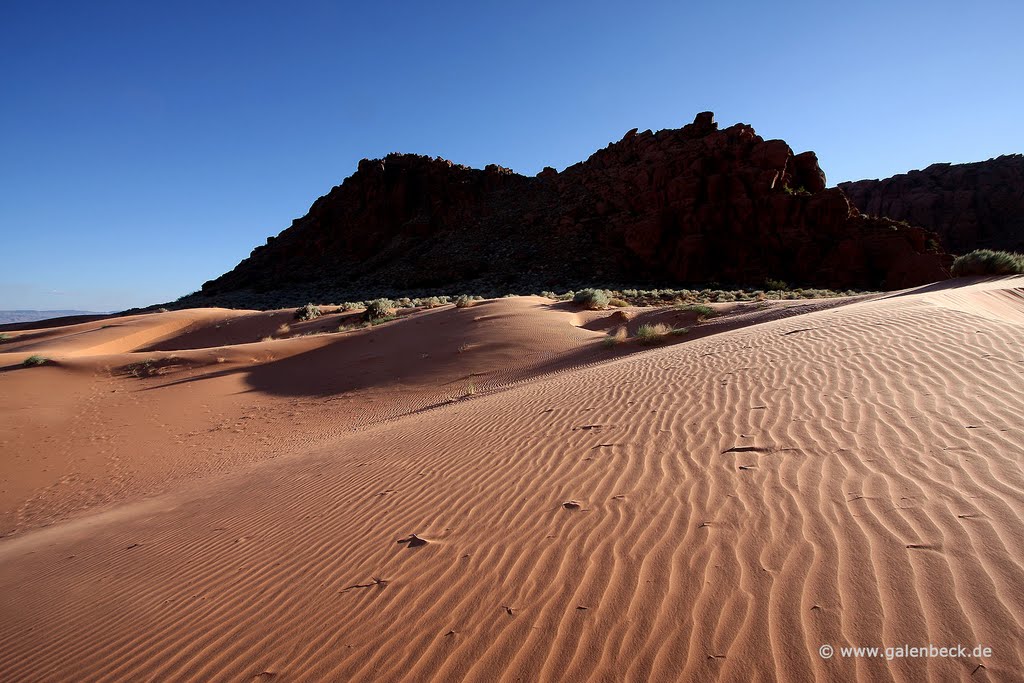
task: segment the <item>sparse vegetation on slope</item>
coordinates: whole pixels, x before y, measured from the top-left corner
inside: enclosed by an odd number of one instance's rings
[[[697,320],[700,321],[717,315],[717,312],[711,307],[705,304],[689,304],[681,307],[680,310],[688,312],[694,312],[697,316]]]
[[[556,291],[539,286],[519,288],[510,292],[484,281],[472,296],[464,293],[456,295],[417,290],[414,297],[390,298],[398,308],[430,308],[450,304],[465,308],[477,301],[508,296],[540,296],[555,301],[572,301],[580,292],[601,291],[608,296],[607,307],[680,305],[694,303],[724,303],[772,300],[788,300],[852,296],[869,292],[865,290],[835,290],[815,288],[786,287],[786,283],[769,279],[764,286],[740,288],[711,283],[703,287],[639,289],[620,284],[605,284],[601,287],[579,287]],[[293,308],[303,301],[343,301],[338,312],[349,312],[365,309],[369,302],[365,300],[352,300],[359,292],[311,289],[290,293],[241,293],[218,303],[228,308],[262,310]],[[316,307],[324,314],[330,311],[322,304]]]
[[[48,358],[38,355],[31,355],[23,361],[22,365],[25,367],[32,367],[45,365],[51,362]]]

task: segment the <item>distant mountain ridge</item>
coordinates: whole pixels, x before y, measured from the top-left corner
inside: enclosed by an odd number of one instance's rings
[[[924,169],[896,175],[886,179],[845,182],[838,185],[861,211],[919,225],[938,234],[945,248],[954,253],[962,253],[979,248],[1024,252],[1024,154],[1010,154],[979,162],[960,164],[936,163]]]
[[[105,315],[105,313],[99,312],[64,309],[58,310],[0,310],[0,324],[7,324],[25,322],[32,322],[54,318],[74,316],[84,316]]]
[[[479,171],[438,158],[401,154],[360,162],[355,173],[313,204],[308,214],[255,250],[232,271],[203,285],[201,292],[181,299],[177,306],[266,306],[439,292],[500,293],[619,283],[670,286],[713,282],[757,286],[772,277],[792,284],[840,288],[900,288],[945,278],[949,261],[926,230],[860,214],[840,189],[828,188],[814,152],[795,153],[783,140],[764,140],[746,123],[720,130],[708,111],[684,127],[655,132],[631,130],[622,139],[560,173],[548,168],[532,178],[492,164]]]

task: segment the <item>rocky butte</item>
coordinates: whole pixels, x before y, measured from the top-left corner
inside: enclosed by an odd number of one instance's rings
[[[859,209],[869,213],[906,221],[938,233],[945,247],[957,254],[980,248],[1024,252],[1024,155],[1015,154],[1001,156],[987,161],[963,164],[940,163],[882,180],[863,180],[839,185]]]
[[[559,173],[550,168],[528,178],[493,164],[479,171],[438,158],[401,154],[360,162],[355,173],[314,203],[306,215],[256,249],[232,271],[204,284],[201,291],[180,301],[179,305],[296,305],[309,300],[332,301],[443,292],[522,293],[573,286],[618,284],[667,286],[710,283],[760,286],[768,277],[799,285],[839,288],[901,288],[946,278],[949,258],[927,230],[860,213],[841,189],[828,187],[814,152],[795,153],[783,140],[764,140],[746,123],[719,129],[711,112],[703,112],[690,125],[656,132],[631,130],[623,138]]]

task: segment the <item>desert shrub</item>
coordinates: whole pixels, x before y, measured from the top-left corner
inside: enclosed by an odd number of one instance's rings
[[[613,298],[608,299],[608,305],[612,307],[620,308],[629,306],[628,302],[620,298]]]
[[[403,297],[396,300],[394,304],[396,308],[407,308],[412,307],[412,300],[407,297]]]
[[[469,296],[465,295],[460,295],[455,298],[454,303],[457,308],[465,308],[471,306],[473,300]]]
[[[380,320],[394,315],[395,303],[388,299],[384,298],[378,298],[367,303],[364,316],[367,321],[371,321]]]
[[[341,304],[341,309],[348,312],[358,310],[364,308],[363,302],[352,302],[348,301]]]
[[[32,355],[25,359],[22,364],[24,367],[28,367],[41,366],[50,363],[50,359],[42,356],[36,355]]]
[[[764,282],[764,290],[771,291],[786,290],[788,287],[787,283],[783,281],[770,278],[766,278]]]
[[[573,302],[588,309],[594,310],[606,308],[609,302],[609,296],[607,291],[599,289],[589,288],[577,291],[573,297]]]
[[[313,320],[321,316],[322,314],[320,307],[311,303],[307,303],[306,305],[300,308],[295,311],[295,319],[301,321]]]
[[[157,361],[153,359],[130,364],[124,367],[125,372],[135,377],[149,377],[155,375],[158,368]]]
[[[603,342],[608,347],[614,347],[626,342],[628,337],[626,326],[620,326],[613,332],[608,333]]]
[[[289,334],[291,331],[290,325],[283,323],[276,329],[275,333],[279,336],[283,336]]]
[[[443,303],[440,297],[432,296],[422,300],[421,305],[422,305],[428,308],[440,307]]]
[[[979,249],[958,257],[954,260],[951,271],[954,277],[978,275],[1001,275],[1024,274],[1024,254],[1018,254],[1002,251]]]
[[[663,323],[655,324],[643,324],[637,329],[636,337],[639,342],[647,344],[660,342],[672,332],[673,328]]]
[[[0,333],[0,343],[2,343],[7,341],[11,338],[9,334],[5,333]]]

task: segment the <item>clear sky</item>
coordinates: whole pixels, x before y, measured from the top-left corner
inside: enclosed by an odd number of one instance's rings
[[[715,2],[613,3],[595,2],[261,2],[46,2],[7,0],[0,13],[0,308],[112,310],[175,299],[236,265],[250,250],[303,214],[314,200],[355,171],[358,160],[397,151],[438,155],[477,167],[494,162],[527,174],[580,161],[633,127],[657,129],[684,125],[699,111],[712,109],[721,125],[748,122],[765,138],[782,137],[797,151],[815,149],[830,181],[886,176],[941,161],[964,162],[1024,151],[1024,2],[1012,1]]]

